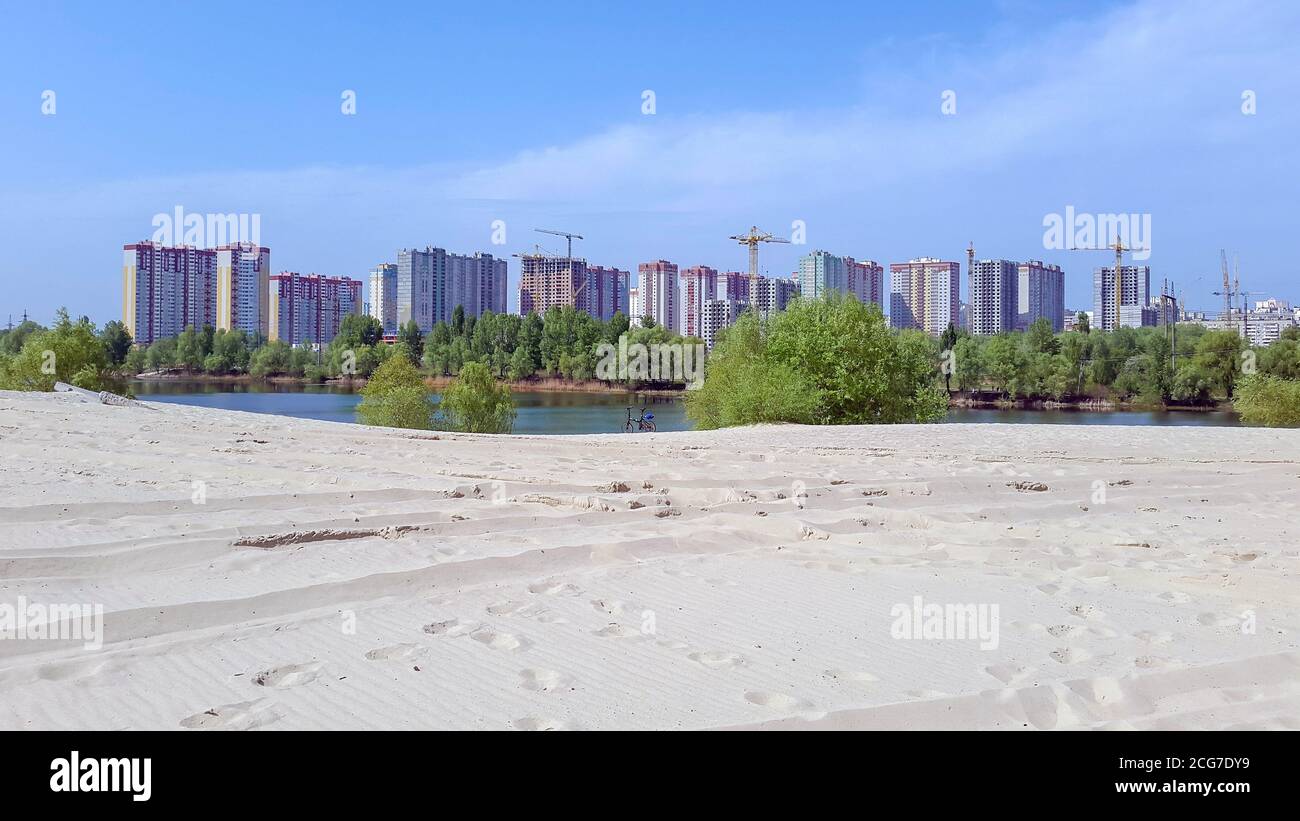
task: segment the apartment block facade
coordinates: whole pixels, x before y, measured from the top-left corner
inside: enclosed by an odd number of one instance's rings
[[[1122,266],[1122,298],[1117,317],[1115,271],[1114,266],[1093,268],[1094,327],[1109,331],[1121,327],[1140,327],[1154,323],[1154,311],[1150,310],[1150,266]]]
[[[398,329],[397,312],[397,265],[393,263],[383,263],[371,270],[369,277],[369,291],[370,295],[369,314],[381,323],[385,335],[395,335]]]
[[[890,322],[893,327],[918,329],[934,336],[940,335],[950,323],[955,325],[960,315],[960,263],[924,257],[890,265]]]
[[[147,345],[159,339],[178,336],[188,325],[200,330],[206,326],[217,327],[218,318],[217,287],[217,251],[188,246],[171,247],[150,241],[123,245],[123,322],[136,344]]]
[[[629,271],[597,265],[587,265],[574,307],[602,321],[609,321],[617,312],[630,316],[631,307],[629,303],[631,274]]]
[[[270,269],[270,249],[250,243],[237,243],[216,248],[217,280],[217,330],[237,329],[266,338],[269,332],[269,317],[268,304]]]
[[[678,294],[678,265],[664,260],[657,260],[652,262],[642,263],[638,266],[639,279],[638,284],[639,296],[644,308],[644,315],[652,317],[656,323],[672,331],[680,333]]]
[[[1019,278],[1019,264],[1013,261],[997,259],[986,259],[970,261],[968,309],[969,332],[976,335],[989,336],[1015,330],[1020,311],[1018,303]]]
[[[268,308],[271,340],[281,340],[293,346],[305,344],[326,345],[337,336],[343,318],[351,314],[360,314],[362,310],[362,281],[344,277],[333,277],[293,272],[283,272],[270,278]]]
[[[521,256],[521,275],[519,289],[519,311],[522,316],[533,312],[543,315],[552,307],[575,306],[577,296],[586,276],[586,259],[548,256],[537,254],[526,254]]]
[[[413,319],[426,334],[437,322],[449,322],[457,306],[462,306],[467,316],[478,316],[487,311],[503,312],[507,310],[506,296],[507,262],[478,251],[471,256],[451,253],[442,248],[429,246],[424,249],[403,249],[398,252],[396,267],[396,320],[399,327]]]
[[[884,270],[882,265],[872,260],[858,261],[851,257],[845,257],[844,260],[847,292],[855,296],[863,304],[874,303],[884,309],[885,303]]]
[[[1017,305],[1018,309],[1017,328],[1026,329],[1040,318],[1048,319],[1054,332],[1062,332],[1065,328],[1065,298],[1064,273],[1060,267],[1035,260],[1019,263],[1017,270]]]
[[[687,268],[681,271],[682,335],[703,338],[703,314],[706,303],[717,298],[719,279],[719,274],[717,270],[708,266],[699,265]]]

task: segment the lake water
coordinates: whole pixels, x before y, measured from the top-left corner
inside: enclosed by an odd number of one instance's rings
[[[236,384],[170,380],[131,382],[130,389],[141,399],[330,421],[357,422],[355,410],[361,395],[345,387],[334,385],[303,385],[295,383],[262,383]],[[691,428],[680,398],[622,393],[514,392],[513,397],[518,412],[514,432],[522,434],[570,434],[622,432],[628,405],[636,416],[643,406],[654,415],[659,431],[687,430]],[[948,422],[1067,424],[1172,425],[1236,426],[1240,423],[1235,413],[1223,412],[1112,411],[959,409],[949,410]]]

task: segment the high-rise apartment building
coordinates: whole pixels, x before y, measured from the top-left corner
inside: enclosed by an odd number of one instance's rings
[[[797,273],[800,295],[808,300],[822,297],[833,291],[847,292],[847,276],[845,259],[822,250],[815,250],[800,259]]]
[[[844,259],[847,292],[854,295],[863,304],[874,303],[884,309],[885,304],[884,281],[884,267],[873,260],[858,261],[849,256]]]
[[[784,311],[792,300],[802,295],[801,283],[797,282],[793,279],[761,277],[757,279],[755,287],[756,293],[754,303],[760,317],[765,319],[780,311]]]
[[[942,334],[949,324],[956,324],[960,315],[960,264],[927,257],[890,265],[890,322],[893,327],[919,329],[935,336]]]
[[[216,248],[217,282],[217,329],[237,329],[266,338],[269,332],[268,300],[270,271],[269,248],[242,242]]]
[[[283,341],[293,346],[304,344],[326,345],[336,337],[343,319],[347,314],[361,314],[362,282],[346,277],[332,277],[292,272],[283,272],[270,278],[268,306],[270,339]]]
[[[674,332],[680,332],[678,297],[677,291],[678,265],[664,260],[657,260],[652,262],[642,263],[638,266],[639,280],[638,285],[639,295],[644,307],[644,315],[652,317],[656,323]]]
[[[507,312],[507,290],[508,264],[506,260],[494,258],[491,254],[476,252],[472,255],[446,254],[447,281],[445,307],[446,314],[435,318],[449,322],[456,307],[461,305],[466,316],[480,316],[485,312],[502,313]]]
[[[150,241],[123,245],[123,322],[136,344],[147,345],[159,339],[178,336],[189,325],[200,331],[205,326],[217,327],[218,315],[217,292],[217,251],[188,246],[170,247]]]
[[[750,300],[750,282],[748,274],[744,272],[729,271],[719,275],[717,286],[717,298],[747,304]]]
[[[702,319],[705,303],[717,297],[719,279],[717,269],[701,265],[687,268],[681,271],[682,320],[681,325],[682,335],[702,338],[703,328]]]
[[[461,306],[467,316],[478,316],[487,311],[502,312],[507,310],[506,295],[507,263],[488,254],[459,255],[434,246],[423,249],[403,249],[399,251],[396,266],[396,320],[399,327],[414,319],[426,334],[437,322],[450,322],[456,306]]]
[[[1140,327],[1155,324],[1155,314],[1150,305],[1150,266],[1121,266],[1123,290],[1118,319],[1118,327]],[[1093,289],[1095,328],[1109,331],[1117,328],[1115,268],[1111,266],[1094,268],[1094,285]]]
[[[1026,329],[1041,317],[1048,320],[1054,332],[1061,332],[1065,329],[1064,286],[1064,273],[1059,266],[1046,264],[1035,259],[1018,264],[1017,304],[1018,308],[1017,328]]]
[[[972,334],[988,336],[1016,330],[1019,313],[1018,299],[1019,277],[1019,267],[1016,262],[998,259],[986,259],[970,261],[968,315],[969,329]]]
[[[519,311],[522,316],[532,312],[543,315],[552,307],[574,306],[586,276],[586,259],[558,257],[538,254],[523,254],[521,258],[521,275],[519,287]]]
[[[587,265],[576,299],[575,307],[603,321],[609,321],[617,312],[630,316],[629,292],[631,276],[630,271],[595,265]]]
[[[383,263],[371,270],[369,277],[370,299],[368,313],[382,324],[384,335],[395,335],[398,329],[397,312],[397,265],[393,263]]]
[[[687,334],[700,338],[704,343],[707,349],[711,350],[716,343],[717,337],[721,330],[734,324],[740,313],[746,309],[745,305],[729,299],[707,299],[702,304],[699,319],[699,332],[694,334]]]

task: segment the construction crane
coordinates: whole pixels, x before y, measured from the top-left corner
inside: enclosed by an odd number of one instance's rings
[[[573,307],[577,307],[577,297],[586,283],[585,278],[582,286],[574,288],[572,277],[572,239],[585,239],[582,235],[564,231],[535,228],[537,232],[566,237],[567,242],[566,263],[570,293],[570,303]]]
[[[1233,308],[1233,297],[1240,293],[1239,277],[1236,283],[1231,282],[1228,263],[1225,250],[1221,249],[1221,267],[1223,283],[1223,291],[1213,292],[1215,296],[1224,296],[1225,311],[1223,318],[1226,322],[1232,319]]]
[[[1073,247],[1069,250],[1078,251],[1098,251],[1102,250],[1115,251],[1115,276],[1116,304],[1114,320],[1114,329],[1118,329],[1120,325],[1120,316],[1122,304],[1122,288],[1123,284],[1122,263],[1123,253],[1127,251],[1144,251],[1149,249],[1124,245],[1122,237],[1117,236],[1114,242],[1105,246]],[[1101,324],[1101,330],[1105,330],[1105,324],[1104,305],[1098,307],[1102,309]]]
[[[789,244],[791,240],[775,237],[773,234],[761,231],[753,225],[747,234],[729,236],[729,239],[749,247],[749,277],[750,305],[755,306],[757,297],[758,259],[758,243],[767,242],[784,243]]]

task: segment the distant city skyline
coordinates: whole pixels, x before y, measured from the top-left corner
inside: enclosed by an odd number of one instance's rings
[[[684,269],[747,270],[745,250],[726,238],[753,225],[787,238],[801,225],[806,243],[761,248],[761,273],[787,278],[812,249],[887,265],[927,256],[962,262],[961,299],[969,292],[963,249],[973,240],[982,258],[1043,261],[1064,270],[1066,308],[1091,310],[1094,269],[1109,262],[1105,253],[1044,247],[1044,218],[1068,212],[1149,216],[1151,277],[1175,282],[1191,311],[1219,312],[1219,248],[1239,257],[1243,286],[1255,297],[1299,301],[1289,240],[1297,176],[1300,79],[1292,55],[1300,8],[1290,2],[1067,2],[1041,6],[988,0],[915,9],[753,3],[704,9],[685,3],[653,16],[632,8],[589,9],[579,16],[505,2],[486,16],[469,9],[397,4],[390,11],[230,4],[218,10],[139,3],[128,12],[92,4],[23,6],[8,11],[9,43],[0,56],[0,233],[6,242],[0,324],[24,313],[46,324],[60,305],[101,323],[121,317],[121,246],[151,237],[155,215],[185,212],[258,215],[260,244],[275,248],[274,275],[289,270],[364,280],[399,249],[434,245],[508,259],[508,310],[515,310],[521,269],[511,253],[564,253],[563,240],[535,233],[536,226],[576,231],[574,254],[626,272],[661,257]],[[581,54],[562,53],[520,72],[518,62],[496,57],[560,35],[605,48],[599,71]],[[440,61],[387,49],[397,30],[434,33],[449,53]],[[213,61],[203,40],[162,34],[227,29],[232,20],[259,33],[223,44],[224,60]],[[850,47],[796,51],[791,45],[830,34]],[[649,42],[660,57],[651,64],[634,56]],[[125,41],[150,45],[123,53]]]

